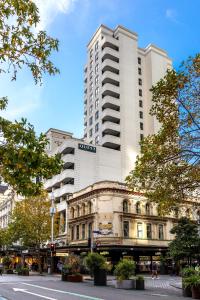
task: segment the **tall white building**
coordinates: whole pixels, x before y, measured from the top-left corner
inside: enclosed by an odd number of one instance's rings
[[[151,94],[150,89],[159,79],[163,77],[167,69],[171,67],[171,61],[164,50],[150,44],[144,49],[138,47],[138,35],[123,27],[119,26],[113,30],[103,25],[101,25],[95,33],[87,46],[87,63],[85,67],[84,78],[85,87],[84,90],[84,137],[87,142],[93,144],[98,144],[104,147],[120,151],[121,155],[120,164],[121,162],[122,177],[125,178],[134,165],[135,159],[140,150],[139,142],[144,136],[154,133],[158,128],[158,124],[156,120],[148,114],[151,106]]]

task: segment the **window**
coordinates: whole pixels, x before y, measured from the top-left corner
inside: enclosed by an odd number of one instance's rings
[[[85,204],[83,204],[82,207],[82,215],[85,215]]]
[[[143,90],[139,89],[139,96],[142,96],[142,91]]]
[[[142,238],[143,236],[143,232],[142,223],[137,223],[137,236],[138,238]]]
[[[142,79],[140,77],[138,80],[138,83],[141,87],[142,83]]]
[[[91,214],[92,212],[92,203],[90,201],[88,204],[88,214]]]
[[[136,212],[137,214],[141,214],[141,207],[139,202],[137,202],[136,205]]]
[[[95,67],[95,74],[97,74],[99,69],[99,65],[98,63]]]
[[[93,49],[91,49],[90,52],[90,59],[92,57],[93,53]]]
[[[99,93],[99,88],[98,86],[95,90],[95,95],[96,97]]]
[[[92,69],[93,64],[93,60],[91,60],[90,65],[90,69]]]
[[[93,94],[90,94],[90,102],[94,101],[93,100]]]
[[[92,127],[89,131],[89,137],[92,137],[93,132]]]
[[[99,124],[98,122],[95,126],[95,132],[98,132],[99,128]]]
[[[142,120],[143,118],[143,112],[141,111],[139,111],[139,116]]]
[[[123,202],[123,211],[124,213],[128,213],[128,202],[129,201],[125,200]]]
[[[74,240],[74,227],[72,225],[71,230],[71,240]]]
[[[93,122],[93,118],[91,116],[89,119],[89,125],[92,125]]]
[[[95,102],[95,109],[98,108],[99,104],[99,99],[96,99]]]
[[[140,122],[140,130],[144,130],[143,129],[144,126],[142,125],[144,124]]]
[[[95,50],[97,50],[99,45],[98,40],[95,45]]]
[[[93,105],[90,105],[89,112],[91,114],[93,110]]]
[[[98,74],[95,78],[95,85],[98,85],[99,81],[99,76]]]
[[[99,117],[99,111],[96,111],[95,115],[95,119],[96,121]]]
[[[79,225],[77,225],[76,228],[76,239],[79,240]]]
[[[92,232],[92,223],[89,223],[88,226],[88,238],[91,238]]]
[[[97,144],[98,146],[99,142],[99,135],[95,137],[95,144]]]
[[[91,82],[90,85],[90,91],[92,91],[93,87],[93,82]]]
[[[81,216],[80,215],[80,208],[81,207],[77,206],[77,217]]]
[[[141,64],[141,59],[142,58],[138,57],[138,64]]]
[[[98,59],[98,53],[96,53],[95,56],[95,63]]]
[[[143,101],[141,100],[139,100],[139,107],[141,107],[142,109],[143,105]]]
[[[82,224],[82,239],[85,239],[85,224]]]
[[[147,239],[152,239],[152,225],[149,223],[147,223],[146,226],[146,233]]]
[[[140,134],[140,140],[141,142],[144,138],[144,135],[142,134]]]
[[[189,207],[186,211],[186,217],[189,218],[190,218],[190,211]]]
[[[129,222],[128,221],[124,221],[123,224],[123,236],[126,238],[130,237],[129,236]]]
[[[93,75],[93,71],[91,71],[90,74],[90,80],[92,80]]]
[[[163,224],[159,224],[158,227],[158,236],[159,240],[163,240],[164,239],[164,235]]]
[[[142,71],[141,68],[138,68],[138,74],[141,75],[142,75]]]
[[[150,204],[148,203],[146,203],[146,208],[145,206],[146,214],[146,215],[150,215]]]
[[[71,211],[71,218],[74,218],[74,208],[72,206]]]
[[[178,208],[174,208],[174,216],[177,220],[179,216],[179,209]]]

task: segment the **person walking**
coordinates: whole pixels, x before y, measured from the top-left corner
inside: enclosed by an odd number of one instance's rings
[[[152,279],[156,279],[154,278],[158,279],[158,266],[156,262],[153,262],[152,267]]]

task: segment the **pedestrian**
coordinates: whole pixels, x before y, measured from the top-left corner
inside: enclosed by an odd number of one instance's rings
[[[156,278],[157,280],[158,278],[158,266],[156,262],[153,262],[152,267],[152,279]]]

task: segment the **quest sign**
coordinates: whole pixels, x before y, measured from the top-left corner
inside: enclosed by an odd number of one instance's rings
[[[95,153],[96,153],[96,147],[89,145],[87,145],[79,143],[78,145],[78,149],[90,152]]]

